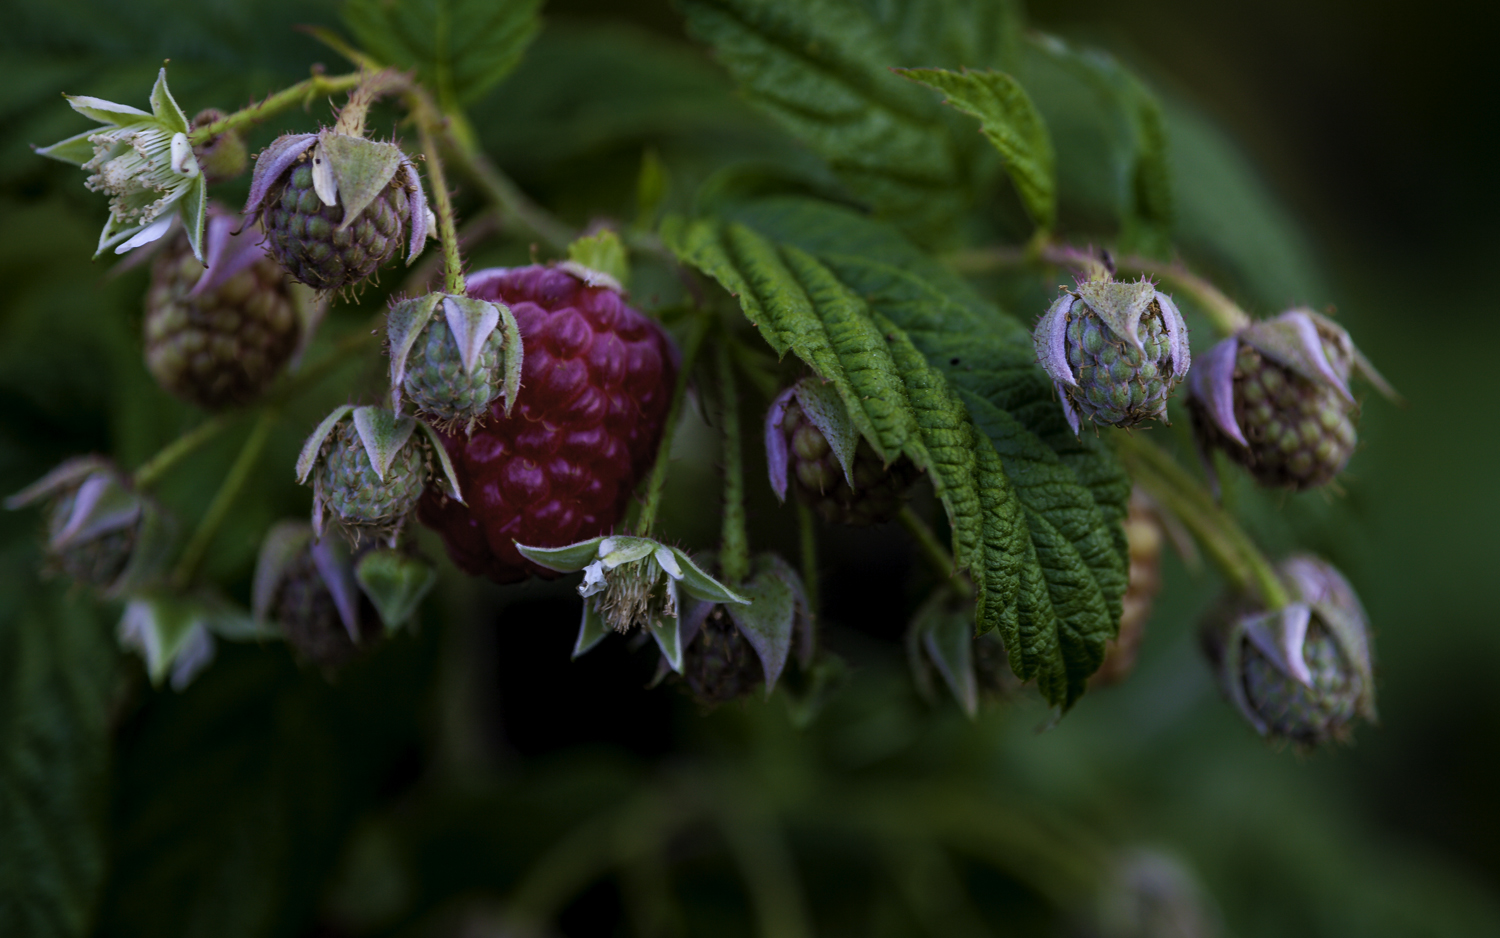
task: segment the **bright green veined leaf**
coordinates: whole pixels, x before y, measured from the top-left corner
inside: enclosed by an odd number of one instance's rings
[[[1127,570],[1121,521],[1129,487],[1119,463],[1098,441],[1073,438],[1022,326],[981,301],[965,284],[885,226],[847,210],[812,200],[784,197],[743,204],[730,210],[734,219],[665,225],[664,237],[682,259],[704,271],[738,297],[746,314],[778,352],[792,351],[844,395],[866,435],[880,431],[864,394],[880,400],[886,426],[904,429],[904,436],[885,435],[880,441],[924,468],[948,512],[957,560],[972,572],[979,590],[976,625],[980,631],[999,628],[1018,676],[1036,679],[1048,699],[1067,706],[1081,694],[1117,625]],[[850,326],[851,317],[867,323],[863,330]]]
[[[993,71],[957,73],[940,69],[897,69],[898,74],[941,91],[947,96],[945,102],[981,121],[981,131],[1003,156],[1006,168],[1034,222],[1041,230],[1049,230],[1056,221],[1056,186],[1053,150],[1044,121],[1020,84],[1008,74]]]
[[[477,98],[512,71],[540,27],[538,12],[541,0],[346,0],[342,17],[361,45],[381,63],[403,69],[416,69],[418,79],[435,90],[444,110],[453,111]]]
[[[1120,234],[1121,248],[1154,256],[1167,256],[1170,252],[1174,224],[1171,169],[1169,165],[1166,120],[1160,103],[1140,80],[1111,56],[1096,50],[1079,50],[1050,35],[1033,39],[1031,48],[1086,82],[1106,107],[1125,123],[1129,152],[1121,184],[1122,229]]]

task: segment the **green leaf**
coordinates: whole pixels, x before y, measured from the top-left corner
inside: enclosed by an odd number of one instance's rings
[[[1170,255],[1174,223],[1172,181],[1166,120],[1160,102],[1135,75],[1101,51],[1076,49],[1056,37],[1040,36],[1032,41],[1032,50],[1084,81],[1107,111],[1124,126],[1122,136],[1126,144],[1123,171],[1120,175],[1121,247],[1125,250],[1160,257]]]
[[[540,27],[538,12],[542,0],[347,0],[343,8],[343,19],[365,50],[386,65],[416,70],[418,79],[436,92],[444,111],[454,111],[479,97],[513,70]]]
[[[1038,229],[1050,230],[1056,219],[1056,186],[1053,150],[1045,124],[1025,90],[1011,75],[993,71],[957,73],[940,69],[895,69],[897,73],[943,92],[947,97],[944,102],[980,120],[982,133],[1002,155],[1007,170]]]
[[[107,790],[111,746],[108,719],[117,659],[107,626],[92,613],[88,600],[56,589],[39,590],[29,570],[23,574],[11,563],[2,590],[12,597],[29,596],[30,602],[0,619],[0,842],[0,934],[60,938],[90,935],[106,868]]]
[[[1116,629],[1125,582],[1126,560],[1122,524],[1129,487],[1122,467],[1099,441],[1073,438],[1047,378],[1036,365],[1027,330],[978,298],[966,284],[916,249],[891,228],[847,210],[806,199],[779,196],[728,208],[731,218],[667,224],[662,235],[684,261],[704,271],[738,298],[747,316],[777,352],[791,351],[840,391],[861,429],[894,455],[905,454],[925,469],[949,516],[957,562],[973,572],[979,592],[975,626],[981,631],[999,627],[1018,677],[1036,678],[1045,697],[1066,707],[1079,697]]]
[[[943,237],[950,221],[967,210],[982,179],[984,163],[970,134],[959,134],[938,102],[890,72],[892,65],[930,65],[938,52],[913,46],[914,33],[902,42],[903,14],[887,18],[848,0],[685,0],[682,4],[691,34],[713,46],[720,62],[729,70],[745,97],[828,162],[855,195],[923,237]],[[967,25],[959,19],[949,28],[959,32]],[[997,63],[973,61],[951,63],[981,66]]]

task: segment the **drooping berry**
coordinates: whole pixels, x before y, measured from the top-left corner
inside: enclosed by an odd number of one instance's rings
[[[468,433],[488,414],[491,404],[502,398],[507,415],[519,392],[524,348],[517,322],[506,305],[465,296],[433,293],[395,303],[388,316],[393,404],[398,415],[407,402],[444,430]]]
[[[327,128],[317,134],[286,135],[273,142],[258,158],[244,214],[259,214],[270,254],[293,278],[320,291],[332,291],[361,283],[390,259],[405,240],[408,264],[421,252],[427,237],[427,207],[418,172],[399,147]]]
[[[468,295],[510,307],[525,345],[520,389],[510,414],[497,400],[473,435],[441,434],[468,504],[462,506],[430,489],[421,501],[418,518],[441,534],[452,559],[462,570],[504,583],[554,573],[521,557],[515,543],[546,547],[572,543],[608,532],[621,520],[635,487],[650,467],[659,444],[677,370],[675,349],[662,328],[626,304],[617,290],[590,286],[559,268],[534,267],[480,271],[468,279]]]
[[[374,610],[356,587],[353,559],[348,548],[338,539],[318,538],[310,525],[297,521],[283,521],[272,527],[262,545],[252,588],[252,612],[260,625],[278,627],[299,657],[327,671],[336,670],[356,656],[361,648],[379,639],[380,633]]]
[[[906,493],[921,472],[908,457],[902,456],[887,466],[855,428],[842,401],[831,387],[815,378],[804,378],[777,396],[767,414],[764,434],[771,485],[780,499],[785,499],[789,479],[799,498],[816,510],[823,519],[833,524],[868,525],[888,521],[901,509]]]
[[[1342,471],[1356,447],[1357,406],[1347,383],[1356,368],[1388,396],[1395,395],[1353,345],[1344,329],[1311,310],[1296,309],[1250,326],[1211,348],[1191,375],[1189,401],[1196,436],[1203,450],[1221,449],[1263,485],[1298,490],[1324,485]]]
[[[1075,433],[1080,430],[1079,414],[1099,424],[1130,428],[1152,419],[1165,419],[1167,398],[1190,368],[1190,352],[1185,322],[1169,296],[1157,291],[1149,281],[1123,282],[1090,280],[1063,294],[1049,309],[1035,328],[1034,341],[1039,362],[1054,382],[1068,420]]]
[[[815,640],[811,610],[801,578],[784,559],[768,552],[753,558],[750,578],[734,587],[749,603],[696,601],[682,615],[683,654],[679,676],[690,694],[701,705],[710,707],[762,691],[767,695],[775,688],[793,649],[804,668],[811,662]],[[714,554],[698,558],[708,569],[716,569]],[[672,667],[664,657],[664,667]]]
[[[1263,735],[1309,747],[1347,739],[1355,716],[1375,720],[1371,640],[1365,613],[1348,582],[1329,564],[1312,556],[1296,556],[1276,568],[1294,600],[1282,609],[1268,612],[1245,600],[1233,601],[1207,622],[1203,634],[1204,646],[1224,690],[1241,714]]]
[[[48,502],[46,553],[51,566],[78,582],[96,589],[106,596],[119,596],[151,580],[162,568],[172,547],[172,525],[156,503],[136,492],[112,464],[102,458],[89,456],[67,460],[29,487],[5,500],[6,507],[15,510],[38,501]]]
[[[430,456],[435,454],[443,470],[438,483],[447,486],[448,497],[458,500],[463,495],[434,431],[410,417],[399,417],[382,407],[345,405],[335,409],[306,441],[297,464],[298,480],[305,483],[311,478],[314,489],[313,528],[321,535],[325,512],[329,512],[355,541],[363,531],[395,541],[406,518],[422,494],[429,477]]]
[[[216,207],[211,207],[205,242],[207,269],[193,255],[185,232],[178,231],[155,261],[144,321],[146,365],[161,386],[178,397],[211,411],[254,401],[280,374],[300,344],[307,315],[301,296],[294,293],[278,266],[264,253],[259,230],[250,227],[235,233],[241,221]]]

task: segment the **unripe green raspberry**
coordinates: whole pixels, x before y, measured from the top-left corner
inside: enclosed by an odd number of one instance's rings
[[[889,521],[901,509],[906,493],[921,472],[909,458],[901,455],[887,468],[869,444],[853,429],[843,405],[831,389],[816,379],[804,379],[777,397],[766,417],[765,441],[772,488],[784,500],[789,479],[798,497],[831,523],[867,525]]]
[[[321,535],[325,512],[330,513],[356,542],[364,531],[394,542],[405,520],[421,496],[428,479],[432,456],[440,463],[450,497],[462,501],[450,462],[433,430],[409,417],[399,417],[381,407],[344,405],[329,415],[307,440],[297,463],[298,480],[314,484],[313,528]]]
[[[398,414],[406,401],[445,432],[469,431],[489,413],[491,404],[504,395],[506,417],[521,385],[523,346],[518,326],[507,305],[466,296],[434,293],[395,303],[388,317],[393,404]]]
[[[1300,490],[1326,484],[1342,471],[1356,447],[1357,406],[1347,384],[1356,368],[1388,395],[1395,394],[1354,348],[1346,332],[1326,318],[1307,310],[1291,310],[1273,319],[1259,322],[1211,348],[1192,375],[1189,402],[1196,437],[1203,450],[1221,449],[1263,485]]]
[[[427,208],[416,168],[398,147],[327,128],[318,134],[287,135],[277,139],[258,158],[245,214],[258,213],[267,237],[268,250],[292,277],[323,292],[360,284],[395,254],[404,240],[408,242],[408,263],[423,249],[427,230]]]
[[[239,219],[213,209],[207,228],[206,253],[211,265],[207,270],[193,255],[185,233],[179,232],[155,261],[144,321],[146,364],[160,385],[176,396],[211,411],[244,404],[257,399],[281,373],[302,339],[303,311],[277,265],[263,252],[259,229],[248,228],[236,236]]]
[[[1088,281],[1061,296],[1039,322],[1033,337],[1039,361],[1055,383],[1070,425],[1079,432],[1079,414],[1101,424],[1130,428],[1151,419],[1166,419],[1166,402],[1176,385],[1188,372],[1190,357],[1186,325],[1170,297],[1157,291],[1149,281],[1134,282]]]

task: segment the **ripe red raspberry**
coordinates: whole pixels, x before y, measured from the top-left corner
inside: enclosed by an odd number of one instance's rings
[[[419,505],[419,520],[441,533],[453,562],[467,572],[508,584],[535,574],[549,579],[560,575],[523,559],[514,545],[559,546],[609,533],[622,518],[635,487],[649,469],[659,443],[677,369],[677,354],[663,328],[624,303],[616,290],[587,286],[559,268],[531,267],[480,271],[468,279],[468,295],[509,306],[520,329],[524,351],[521,388],[509,418],[499,400],[491,406],[488,419],[470,435],[442,434],[466,503],[460,504],[429,488]]]

